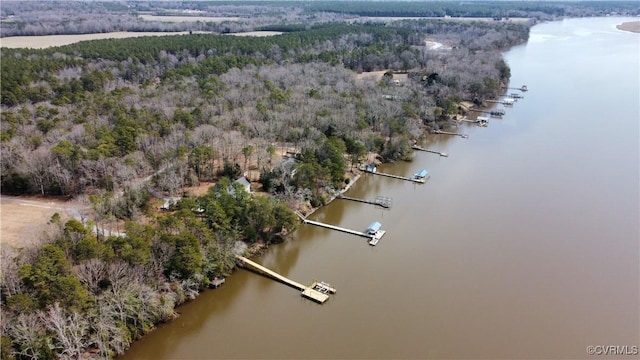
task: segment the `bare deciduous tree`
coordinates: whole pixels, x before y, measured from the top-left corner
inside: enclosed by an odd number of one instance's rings
[[[89,323],[85,317],[80,315],[76,312],[69,313],[56,303],[48,308],[47,312],[42,314],[43,320],[46,324],[46,328],[55,334],[54,341],[54,345],[61,359],[80,359],[84,351],[91,343],[88,335],[89,331]]]

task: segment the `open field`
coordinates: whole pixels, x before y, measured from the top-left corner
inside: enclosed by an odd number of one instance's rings
[[[381,80],[383,76],[388,70],[378,70],[380,71],[375,71],[358,73],[355,77],[359,80],[373,80],[377,81]],[[402,83],[403,82],[407,82],[408,78],[407,74],[393,74],[393,78],[394,80],[398,80]]]
[[[249,36],[262,37],[279,35],[283,34],[283,32],[273,31],[254,31],[250,32],[230,33],[226,35],[241,36]]]
[[[52,216],[56,212],[60,214],[62,221],[66,221],[73,217],[80,220],[82,215],[88,219],[92,218],[90,214],[90,206],[79,199],[66,201],[52,198],[33,196],[11,196],[1,195],[0,200],[0,242],[1,246],[23,247],[38,243],[42,239],[41,235]],[[184,188],[185,192],[193,196],[200,196],[206,193],[209,188],[216,184],[212,182],[203,182],[198,186]],[[296,149],[289,147],[282,147],[278,146],[273,157],[273,162],[278,162],[288,153],[297,153]],[[123,228],[123,221],[115,222],[101,223],[100,227],[118,234]],[[255,189],[260,187],[258,181],[260,174],[260,170],[252,170],[247,173]],[[162,201],[154,198],[154,208],[160,208]],[[253,159],[248,163],[253,167],[257,167],[257,162]]]
[[[425,46],[430,50],[451,50],[452,48],[441,43],[429,40],[425,40]]]
[[[139,17],[146,21],[178,22],[212,22],[219,23],[227,21],[239,21],[242,19],[239,17],[220,17],[198,16],[168,16],[146,15],[140,15]]]
[[[88,34],[66,35],[25,36],[5,37],[0,39],[0,47],[15,48],[30,48],[39,49],[57,46],[61,46],[87,40],[92,40],[118,38],[123,38],[149,36],[157,36],[180,35],[190,34],[185,30],[184,32],[120,32],[102,33]]]
[[[68,218],[65,211],[64,203],[56,200],[46,199],[40,199],[28,197],[15,197],[3,195],[0,199],[0,244],[15,247],[21,247],[28,246],[39,240],[41,233],[53,214],[57,212],[61,215],[62,219]]]

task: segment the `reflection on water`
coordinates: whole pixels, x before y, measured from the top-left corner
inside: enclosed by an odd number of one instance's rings
[[[179,309],[182,316],[134,345],[124,359],[288,358],[586,358],[586,346],[602,344],[639,345],[639,151],[639,34],[612,31],[622,18],[568,20],[535,26],[529,44],[515,48],[504,55],[512,70],[512,84],[527,84],[530,90],[502,119],[491,119],[488,129],[466,124],[459,126],[470,138],[431,136],[422,146],[449,153],[449,158],[422,152],[415,153],[412,162],[383,165],[381,171],[408,176],[425,167],[432,177],[425,185],[366,174],[350,189],[348,196],[371,199],[379,195],[393,198],[393,208],[387,211],[371,205],[338,200],[312,215],[313,219],[353,229],[364,229],[372,220],[380,221],[387,233],[376,248],[366,244],[366,239],[304,224],[291,241],[273,247],[257,261],[299,282],[308,283],[315,279],[331,282],[339,291],[322,307],[305,300],[294,289],[244,270],[237,271],[222,288],[208,292]]]

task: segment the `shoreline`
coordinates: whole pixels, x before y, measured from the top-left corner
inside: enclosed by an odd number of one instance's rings
[[[635,33],[640,33],[640,21],[633,21],[629,22],[625,22],[616,26],[617,29],[623,31]]]

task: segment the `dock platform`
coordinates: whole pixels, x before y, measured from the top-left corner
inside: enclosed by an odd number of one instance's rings
[[[279,274],[243,256],[237,255],[236,258],[245,266],[249,267],[274,279],[301,291],[301,296],[308,299],[321,304],[325,302],[329,299],[328,291],[320,291],[316,289],[318,281],[316,281],[309,286],[304,285]],[[330,288],[334,291],[332,293],[336,292],[335,288]]]
[[[308,299],[318,303],[321,304],[327,301],[329,297],[329,295],[320,292],[309,287],[307,288],[306,288],[301,292],[301,296]]]
[[[448,154],[446,153],[428,149],[424,148],[421,147],[416,145],[412,145],[412,149],[419,151],[427,152],[437,154],[443,157],[448,157]]]
[[[379,230],[371,237],[372,238],[368,241],[369,245],[373,246],[377,245],[380,240],[384,235],[387,232],[384,230]]]

